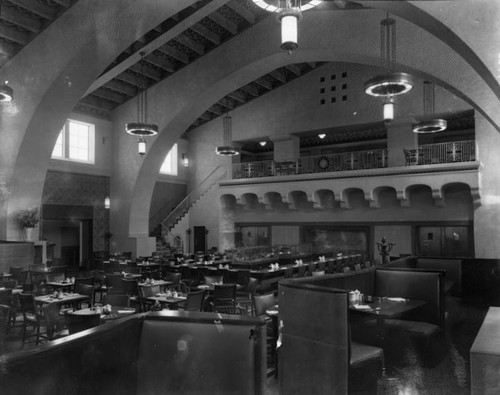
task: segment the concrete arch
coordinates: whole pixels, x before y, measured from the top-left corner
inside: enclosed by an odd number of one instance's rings
[[[314,208],[323,209],[332,209],[336,207],[336,199],[334,191],[327,189],[321,189],[314,192],[312,198]]]
[[[253,210],[258,208],[259,206],[259,199],[257,195],[253,193],[243,193],[240,199],[244,209],[247,210]]]
[[[413,207],[414,206],[426,206],[435,204],[435,193],[436,189],[428,185],[424,184],[413,184],[406,187],[406,193],[409,205]]]
[[[225,194],[220,196],[220,204],[222,208],[229,209],[235,209],[237,204],[236,198],[234,195],[230,194]]]
[[[277,192],[266,192],[264,195],[264,202],[266,209],[277,210],[285,208],[287,203],[286,201],[283,201],[283,198],[281,194]]]
[[[300,210],[309,209],[312,207],[312,203],[309,198],[305,191],[295,190],[290,192],[289,192],[288,196],[289,208],[292,209]]]
[[[341,195],[341,208],[349,209],[354,208],[369,207],[369,203],[366,199],[365,195],[365,191],[363,189],[354,187],[350,187],[342,190]]]
[[[372,193],[373,199],[373,205],[371,202],[370,206],[376,208],[394,207],[400,205],[396,188],[392,186],[380,186],[373,189]]]

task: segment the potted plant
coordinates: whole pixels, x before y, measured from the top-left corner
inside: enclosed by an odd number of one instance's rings
[[[39,209],[36,207],[31,209],[26,209],[20,210],[17,215],[17,219],[20,226],[25,229],[26,235],[26,239],[29,240],[31,239],[31,232],[33,228],[37,226],[40,220],[40,216]]]

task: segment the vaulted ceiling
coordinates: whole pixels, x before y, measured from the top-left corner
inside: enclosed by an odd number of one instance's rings
[[[232,0],[217,8],[210,0],[201,0],[158,25],[134,42],[114,60],[88,90],[75,107],[75,111],[107,118],[116,107],[133,98],[140,92],[165,79],[270,15],[270,13],[258,7],[250,0]],[[10,59],[78,0],[0,0],[0,67]],[[266,74],[223,97],[207,109],[189,128],[196,127],[240,106],[297,78],[315,69],[320,63],[311,62],[290,64]],[[355,2],[337,1],[326,0],[324,6],[339,9],[363,7]]]

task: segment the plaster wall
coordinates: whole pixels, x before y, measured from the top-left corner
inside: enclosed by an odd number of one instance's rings
[[[498,153],[498,148],[500,145],[500,134],[495,130],[491,126],[481,115],[476,113],[475,124],[476,122],[476,142],[480,160],[482,165],[479,172],[480,179],[481,201],[481,205],[475,209],[474,216],[474,234],[476,258],[498,258],[500,255],[500,234],[497,229],[500,229],[500,173],[498,169],[500,165],[500,161]]]

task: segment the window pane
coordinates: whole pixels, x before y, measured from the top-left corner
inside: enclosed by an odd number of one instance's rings
[[[89,161],[89,126],[82,124],[69,121],[69,158],[72,159],[84,161]]]
[[[161,173],[173,175],[177,175],[177,144],[175,144],[172,148],[168,153],[160,169]]]
[[[64,155],[64,138],[63,140],[64,128],[60,133],[56,142],[52,153],[52,157],[58,158],[62,158]]]

